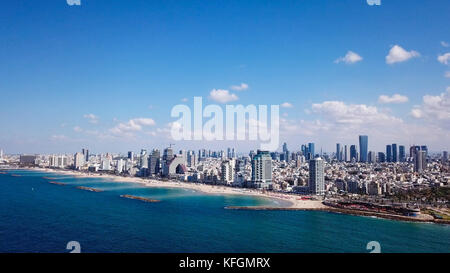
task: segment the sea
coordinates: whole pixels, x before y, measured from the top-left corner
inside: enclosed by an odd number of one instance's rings
[[[73,242],[77,245],[76,250],[85,253],[300,253],[368,253],[368,242],[378,242],[382,253],[450,253],[450,226],[428,223],[414,223],[317,211],[269,211],[227,210],[225,206],[281,205],[279,201],[251,196],[206,194],[189,189],[148,187],[139,183],[110,181],[106,178],[81,178],[62,174],[25,170],[0,171],[0,197],[0,253],[66,253],[74,251]],[[160,200],[156,204],[120,197],[125,194]],[[79,186],[103,190],[99,192],[81,190]],[[64,184],[53,184],[50,181]]]

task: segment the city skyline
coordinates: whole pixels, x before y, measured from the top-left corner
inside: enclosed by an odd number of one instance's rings
[[[204,141],[170,141],[171,108],[178,104],[192,105],[194,96],[202,96],[207,104],[280,105],[280,149],[283,142],[288,142],[291,147],[299,147],[305,143],[316,143],[316,151],[334,151],[337,143],[359,146],[357,135],[369,135],[369,151],[384,152],[387,144],[397,143],[406,146],[426,144],[433,153],[450,149],[450,59],[450,31],[445,27],[450,7],[449,1],[434,1],[422,10],[422,1],[388,1],[379,6],[368,6],[365,0],[318,3],[299,2],[259,4],[237,1],[202,3],[203,8],[193,12],[189,4],[172,2],[135,4],[85,1],[81,6],[69,6],[63,1],[26,3],[22,1],[7,2],[0,13],[7,20],[0,32],[7,42],[1,45],[0,89],[5,100],[0,109],[0,125],[6,133],[0,136],[0,147],[7,153],[51,153],[74,152],[83,146],[98,152],[123,152],[148,147],[165,147],[171,143],[194,150],[206,146]],[[239,151],[256,150],[259,143],[248,141],[237,142],[215,141],[206,145],[216,150],[234,147]],[[426,33],[426,39],[417,39],[417,33]],[[52,16],[42,16],[50,11]]]

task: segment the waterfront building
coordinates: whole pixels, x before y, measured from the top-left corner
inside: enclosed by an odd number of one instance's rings
[[[147,169],[148,167],[148,157],[147,150],[143,149],[142,149],[140,154],[139,163],[139,168],[143,169],[143,168]]]
[[[157,149],[153,149],[152,154],[149,156],[148,161],[149,175],[152,175],[159,174],[160,170],[160,151]]]
[[[235,164],[236,164],[234,159],[230,159],[223,161],[221,164],[221,181],[225,184],[231,184],[234,182],[235,174]]]
[[[360,135],[359,137],[360,155],[360,162],[367,162],[368,160],[367,155],[368,157],[368,136],[364,135]]]
[[[184,156],[180,155],[176,155],[175,157],[174,155],[170,161],[165,161],[163,168],[163,176],[168,177],[178,174],[185,174],[187,171],[186,163],[186,159]]]
[[[81,169],[83,167],[85,160],[85,156],[81,153],[77,152],[74,156],[74,168],[77,170]]]
[[[317,158],[311,159],[309,162],[309,190],[311,194],[317,195],[321,195],[325,194],[324,175],[324,161],[322,158],[318,157]]]
[[[265,188],[263,189],[271,188],[272,184],[272,159],[268,151],[262,151],[258,150],[256,155],[252,158],[252,183],[255,188]]]

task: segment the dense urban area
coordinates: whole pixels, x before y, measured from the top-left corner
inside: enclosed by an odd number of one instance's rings
[[[336,151],[330,154],[316,151],[314,143],[309,143],[301,146],[300,151],[290,152],[285,142],[281,152],[251,151],[244,155],[238,155],[233,147],[223,151],[214,151],[202,149],[197,151],[176,151],[171,145],[162,151],[154,149],[149,152],[143,149],[137,154],[130,150],[126,155],[108,153],[104,154],[92,154],[85,148],[73,155],[63,154],[41,155],[7,155],[0,151],[1,168],[38,167],[52,169],[68,169],[88,173],[96,173],[165,181],[175,181],[216,185],[243,188],[250,188],[279,193],[296,195],[317,200],[323,200],[324,204],[339,209],[346,209],[390,212],[408,216],[415,216],[421,212],[432,216],[436,219],[450,220],[450,214],[448,209],[450,193],[449,183],[450,175],[450,167],[447,151],[430,154],[426,145],[411,145],[407,151],[404,145],[388,144],[385,152],[368,151],[368,136],[359,136],[359,145],[348,145],[336,144]]]

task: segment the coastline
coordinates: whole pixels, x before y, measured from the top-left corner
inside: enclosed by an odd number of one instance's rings
[[[298,196],[280,193],[263,192],[255,189],[249,189],[235,188],[218,185],[214,185],[176,181],[163,181],[152,179],[145,179],[137,177],[123,177],[114,175],[106,174],[85,173],[72,170],[63,170],[40,168],[20,168],[24,170],[30,170],[67,175],[80,178],[103,178],[115,182],[123,182],[138,183],[147,187],[162,188],[179,188],[192,190],[210,195],[236,195],[256,197],[269,199],[274,201],[278,201],[276,206],[235,206],[225,207],[225,209],[238,210],[268,210],[279,211],[283,210],[294,211],[318,211],[358,216],[371,217],[400,221],[423,223],[432,223],[449,225],[450,221],[436,219],[423,216],[421,217],[413,217],[375,212],[337,208],[325,205],[320,200],[303,200]]]
[[[200,192],[204,194],[217,195],[238,195],[255,197],[266,198],[272,200],[277,201],[278,206],[272,206],[269,208],[292,209],[299,209],[308,210],[323,209],[328,208],[321,201],[311,200],[299,200],[301,197],[280,193],[276,193],[264,192],[253,189],[249,189],[235,188],[218,185],[212,185],[197,183],[174,181],[161,181],[153,179],[146,179],[135,177],[124,177],[106,174],[83,173],[71,170],[62,170],[39,168],[24,168],[24,170],[32,170],[50,173],[54,173],[59,174],[82,178],[102,178],[110,180],[114,182],[125,182],[138,183],[148,187],[163,188],[179,188],[192,190]]]

